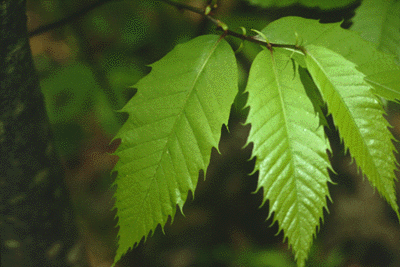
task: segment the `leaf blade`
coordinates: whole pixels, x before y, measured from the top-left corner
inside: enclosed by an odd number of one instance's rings
[[[296,17],[284,17],[271,23],[262,30],[270,42],[284,44],[295,44],[299,42],[304,46],[312,44],[319,46],[323,46],[341,55],[350,61],[356,64],[358,70],[365,74],[365,80],[374,87],[376,94],[389,100],[395,101],[400,99],[400,67],[395,62],[393,56],[378,51],[374,44],[366,41],[355,32],[341,28],[339,23],[322,24],[315,20]],[[296,33],[299,39],[297,40]]]
[[[396,1],[372,0],[364,0],[356,10],[356,14],[352,20],[353,22],[352,28],[350,29],[360,33],[361,37],[376,44],[378,48],[382,51],[396,56],[397,63],[400,63],[400,49],[398,45],[400,42],[400,37],[398,33],[400,28],[400,2]]]
[[[391,141],[393,137],[388,129],[389,125],[383,116],[385,112],[378,100],[373,94],[371,88],[364,80],[364,76],[361,72],[357,71],[355,65],[338,54],[326,48],[310,45],[306,47],[307,51],[306,62],[309,71],[324,98],[327,103],[329,113],[331,113],[335,124],[339,131],[341,138],[344,142],[346,149],[349,149],[353,157],[370,182],[387,201],[400,219],[396,198],[394,183],[396,179],[394,172],[396,169],[396,161],[393,153],[395,149]]]
[[[215,35],[209,35],[196,38],[189,42],[178,46],[158,62],[152,64],[152,72],[136,84],[138,92],[121,111],[130,114],[128,119],[115,138],[121,138],[121,144],[116,153],[120,158],[114,169],[118,174],[116,181],[117,188],[115,194],[119,231],[119,246],[115,260],[118,261],[125,252],[159,225],[163,227],[169,216],[174,217],[177,204],[181,210],[186,200],[189,190],[194,192],[200,169],[206,170],[210,158],[212,146],[218,148],[222,125],[227,124],[232,103],[237,92],[237,74],[236,61],[233,51],[226,41]]]
[[[248,103],[250,110],[247,121],[251,126],[248,142],[254,142],[252,157],[257,157],[255,171],[259,169],[259,179],[257,190],[264,189],[264,203],[268,198],[270,202],[270,217],[275,211],[274,222],[279,220],[279,229],[284,230],[285,236],[294,250],[299,266],[303,266],[311,246],[312,240],[323,214],[323,209],[326,205],[326,197],[330,198],[327,183],[330,179],[327,170],[330,165],[326,152],[328,148],[323,132],[323,128],[319,126],[318,118],[314,112],[313,107],[304,90],[298,74],[296,76],[287,56],[275,52],[273,56],[267,51],[261,51],[253,62],[246,90],[249,94]]]

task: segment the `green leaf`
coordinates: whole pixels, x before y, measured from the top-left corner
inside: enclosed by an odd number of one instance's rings
[[[389,54],[396,55],[398,64],[400,61],[400,33],[399,35],[400,27],[400,1],[380,0],[364,0],[361,4],[361,6],[357,8],[355,17],[352,19],[353,23],[351,29],[359,33],[363,38],[376,44],[379,49]]]
[[[270,202],[270,215],[275,212],[274,221],[278,220],[280,230],[284,229],[284,236],[288,238],[289,244],[293,248],[299,266],[303,266],[306,259],[319,223],[323,215],[323,208],[327,206],[326,199],[329,195],[327,183],[330,180],[327,169],[330,165],[326,151],[328,147],[324,134],[323,127],[319,127],[319,120],[297,74],[296,75],[289,58],[285,55],[278,53],[272,54],[268,51],[264,50],[257,56],[252,65],[246,90],[249,94],[248,103],[250,110],[247,122],[251,124],[251,128],[248,141],[254,143],[252,155],[257,157],[255,171],[259,169],[259,181],[257,189],[264,188],[264,203],[268,198]]]
[[[356,1],[354,0],[334,0],[336,1],[328,0],[248,0],[251,4],[256,5],[258,5],[262,7],[270,7],[274,6],[279,7],[283,7],[295,4],[299,4],[308,7],[317,7],[321,9],[331,9],[344,7],[349,5],[354,2]]]
[[[335,52],[340,54],[348,60],[356,64],[358,70],[366,75],[365,80],[374,87],[376,94],[389,100],[400,100],[400,67],[395,62],[393,57],[377,50],[375,45],[365,40],[355,32],[341,28],[340,23],[322,24],[316,20],[306,19],[298,17],[286,17],[270,23],[267,27],[262,30],[270,42],[284,44],[292,44],[300,43],[304,45],[314,45],[323,46]],[[298,58],[294,57],[295,61]]]
[[[361,72],[357,71],[355,64],[347,60],[338,54],[326,48],[310,45],[306,47],[307,52],[306,61],[309,71],[325,100],[327,102],[328,110],[332,115],[335,124],[346,147],[370,182],[387,201],[392,207],[400,218],[398,207],[396,200],[395,187],[394,183],[396,179],[394,172],[396,168],[396,160],[394,154],[395,148],[391,141],[394,138],[387,128],[390,124],[383,118],[384,111],[377,97],[372,93],[372,89],[364,80],[364,76]]]
[[[165,225],[169,216],[173,219],[176,212],[176,204],[182,210],[189,191],[194,192],[200,169],[206,170],[209,162],[212,147],[218,147],[222,125],[227,124],[231,106],[238,91],[237,85],[238,79],[236,60],[232,49],[225,40],[215,35],[206,35],[194,39],[187,43],[177,46],[161,60],[153,64],[151,73],[137,83],[138,92],[121,111],[129,113],[129,118],[115,138],[123,140],[116,153],[120,158],[114,170],[119,172],[115,183],[117,187],[115,194],[119,231],[119,246],[115,260],[116,263],[126,251],[156,228],[158,224]]]
[[[328,127],[329,126],[325,116],[326,112],[326,104],[322,97],[322,96],[319,91],[312,79],[310,75],[305,68],[299,67],[299,73],[301,81],[305,89],[307,95],[311,101],[313,105],[314,109],[314,112],[319,115],[318,116],[320,120],[320,125]]]

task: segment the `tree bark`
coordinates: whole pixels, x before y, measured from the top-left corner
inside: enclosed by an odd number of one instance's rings
[[[60,162],[53,145],[51,130],[44,103],[44,99],[40,89],[38,77],[35,71],[29,46],[25,12],[26,0],[0,0],[0,7],[0,184],[0,231],[1,267],[36,266],[77,266],[79,262],[79,247],[75,246],[78,237],[74,222],[72,209],[64,183],[64,176]]]

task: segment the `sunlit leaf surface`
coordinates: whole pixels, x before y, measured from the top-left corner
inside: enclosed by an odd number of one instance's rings
[[[285,44],[309,45],[311,44],[325,47],[340,54],[348,60],[356,64],[358,70],[365,74],[365,80],[373,86],[376,94],[389,100],[400,100],[400,67],[394,62],[394,56],[388,55],[376,49],[376,45],[363,39],[358,33],[341,28],[339,23],[321,24],[316,20],[306,19],[298,17],[285,17],[271,23],[262,31],[266,36],[270,42]]]
[[[264,202],[268,199],[270,203],[270,217],[274,212],[274,221],[279,221],[279,228],[283,231],[294,251],[299,266],[303,266],[306,259],[318,226],[323,215],[323,208],[327,206],[326,199],[329,195],[327,183],[330,179],[328,173],[329,161],[326,153],[328,148],[322,127],[320,127],[318,118],[300,80],[299,75],[295,73],[289,58],[282,54],[276,53],[272,54],[268,51],[261,51],[253,62],[246,90],[249,94],[248,105],[251,107],[247,122],[251,124],[251,130],[247,141],[254,143],[252,155],[256,157],[255,171],[259,169],[259,181],[257,189],[263,188],[264,194]]]
[[[335,124],[339,130],[340,135],[344,143],[345,147],[349,149],[352,156],[370,182],[387,201],[395,211],[399,217],[398,206],[396,201],[395,186],[394,182],[396,179],[394,172],[396,168],[395,162],[396,162],[393,152],[395,150],[392,141],[393,137],[387,128],[389,125],[383,116],[384,111],[376,96],[372,92],[371,87],[364,80],[364,75],[360,72],[356,70],[355,65],[338,54],[326,48],[311,45],[306,47],[307,52],[306,61],[309,71],[327,103],[329,113],[331,113]]]
[[[394,0],[364,0],[356,10],[356,14],[352,20],[353,23],[351,29],[359,33],[363,38],[376,44],[379,49],[389,54],[395,55],[397,58],[397,63],[400,63],[400,7],[400,1]]]

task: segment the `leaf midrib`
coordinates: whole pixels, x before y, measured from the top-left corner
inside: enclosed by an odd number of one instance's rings
[[[394,90],[390,87],[389,87],[386,85],[385,84],[376,82],[372,80],[371,80],[368,76],[364,78],[365,81],[369,83],[375,87],[376,85],[376,87],[380,87],[390,92],[394,93],[398,95],[398,98],[393,98],[398,101],[400,100],[400,92],[396,90]]]
[[[151,181],[146,191],[146,195],[144,196],[142,201],[140,205],[138,206],[141,208],[145,202],[148,197],[151,188],[153,183],[157,181],[156,177],[159,172],[160,167],[161,169],[161,164],[160,164],[169,148],[169,145],[171,141],[171,133],[176,133],[175,132],[174,128],[175,129],[177,124],[181,119],[185,112],[187,106],[188,100],[193,94],[195,92],[194,88],[195,88],[198,81],[205,68],[206,64],[216,49],[222,38],[220,38],[214,45],[207,56],[204,59],[204,61],[200,68],[199,67],[200,70],[197,75],[193,82],[192,86],[190,90],[190,93],[188,93],[186,98],[182,109],[176,117],[177,117],[172,128],[171,127],[171,132],[168,136],[168,140],[164,147],[163,151],[161,154],[160,160],[158,163]],[[179,144],[179,138],[177,138],[178,142]],[[180,143],[178,147],[181,147]],[[186,166],[187,168],[187,163]]]
[[[368,157],[368,162],[371,162],[370,158],[372,158],[371,152],[367,145],[359,128],[348,107],[345,103],[341,95],[333,88],[335,88],[332,82],[329,78],[329,77],[324,70],[324,69],[319,63],[316,59],[311,53],[307,52],[307,55],[310,56],[317,65],[319,67],[319,71],[322,72],[326,80],[333,89],[333,93],[337,95],[340,100],[342,105],[341,106],[345,108],[352,122],[352,124],[356,126],[357,127],[354,127],[357,131],[359,138],[362,142],[363,146],[367,152],[369,156]],[[374,172],[379,174],[379,168],[374,164],[373,163],[374,168]],[[345,145],[349,150],[349,148],[345,143]],[[339,135],[340,133],[340,128],[339,130]],[[329,111],[329,107],[328,105],[328,109]]]
[[[280,97],[281,107],[282,109],[285,122],[285,127],[286,135],[288,139],[288,144],[290,148],[290,164],[293,164],[294,157],[295,151],[294,153],[293,143],[290,132],[288,128],[288,123],[293,123],[288,120],[288,118],[286,110],[286,106],[284,102],[284,97],[282,93],[282,86],[279,81],[280,76],[278,75],[275,60],[272,54],[271,55],[272,59],[274,68],[274,73],[277,85],[278,85],[279,99]],[[296,200],[294,204],[295,204],[296,212],[296,216],[295,214],[296,219],[292,221],[292,223],[296,223],[296,231],[301,231],[301,229],[298,229],[298,219],[299,209],[298,204],[299,206],[299,200],[301,197],[299,198],[299,187],[298,182],[299,181],[295,180]],[[292,166],[293,170],[292,177],[297,175],[296,174],[296,167]],[[278,198],[280,194],[276,197]]]

